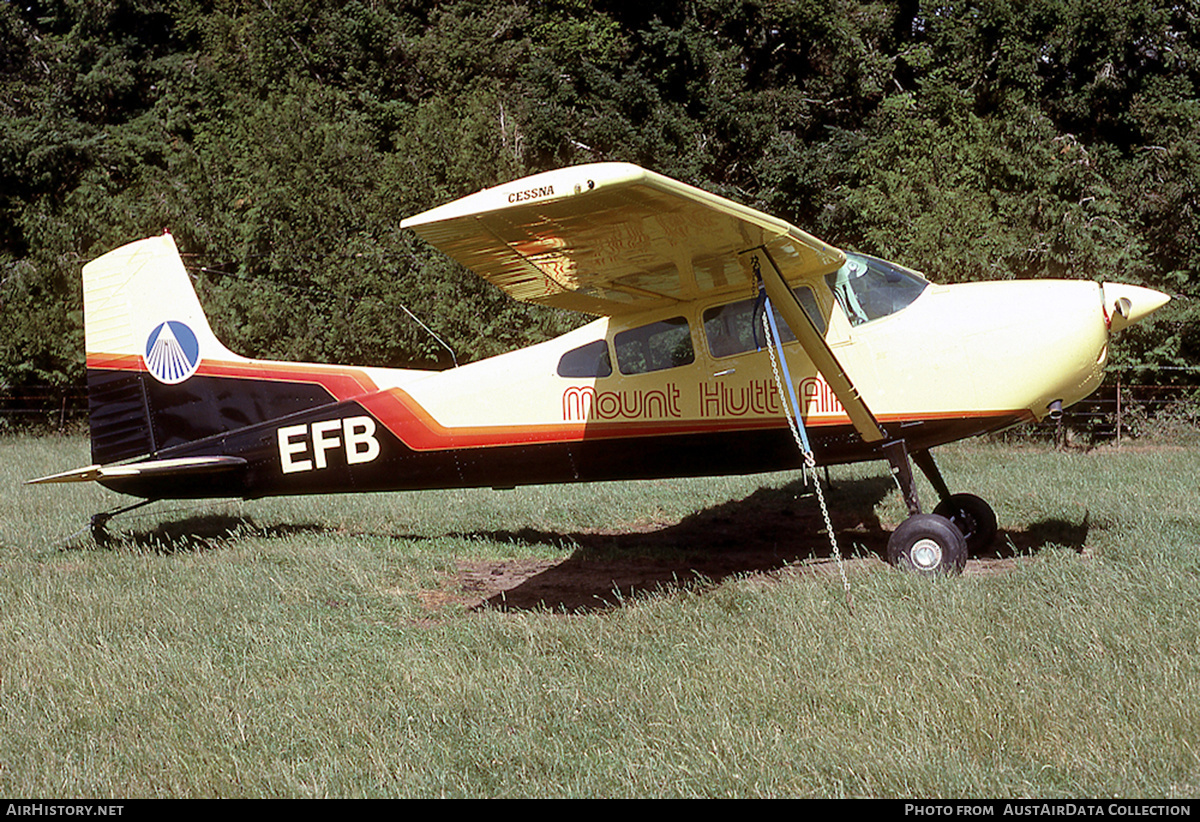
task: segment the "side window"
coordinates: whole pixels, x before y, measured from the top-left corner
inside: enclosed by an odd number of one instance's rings
[[[614,338],[618,366],[622,374],[629,375],[656,371],[694,363],[694,352],[689,327],[685,318],[677,317],[618,333]]]
[[[761,328],[761,317],[754,317],[756,300],[750,299],[707,309],[703,315],[705,333],[711,353],[716,359],[755,350],[765,342]],[[824,336],[826,325],[813,292],[808,287],[798,287],[793,291],[805,312],[819,332]],[[774,310],[776,325],[783,343],[795,341],[795,337],[779,313]]]
[[[563,354],[557,366],[557,373],[559,377],[574,378],[606,377],[612,375],[612,369],[609,351],[606,341],[602,339],[573,349]]]
[[[757,347],[753,330],[753,315],[754,300],[745,300],[740,302],[709,308],[703,314],[704,330],[711,354],[718,358],[753,350]]]

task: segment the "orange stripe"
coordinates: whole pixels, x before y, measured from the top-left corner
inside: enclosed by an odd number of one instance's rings
[[[644,421],[447,428],[435,420],[410,396],[400,389],[390,389],[359,398],[358,402],[407,445],[417,451],[473,448],[618,438],[662,436],[716,432],[734,432],[784,427],[784,417],[745,420],[677,421]],[[921,421],[1014,418],[1027,421],[1034,419],[1028,410],[1002,412],[939,412],[918,416],[880,415],[880,423],[899,423]],[[805,421],[810,429],[851,425],[848,417]]]

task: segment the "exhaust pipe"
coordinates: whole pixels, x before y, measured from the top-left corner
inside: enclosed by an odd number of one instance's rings
[[[1062,400],[1061,399],[1055,400],[1048,404],[1048,418],[1054,422],[1059,422],[1063,416]]]

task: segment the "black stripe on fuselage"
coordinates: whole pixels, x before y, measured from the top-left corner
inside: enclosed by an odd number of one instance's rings
[[[603,435],[579,440],[430,450],[412,450],[376,419],[373,433],[379,452],[369,461],[352,464],[341,423],[371,416],[354,401],[327,405],[160,451],[159,458],[224,455],[246,459],[244,469],[216,475],[118,479],[103,482],[110,489],[147,498],[261,497],[265,496],[474,487],[508,487],[531,484],[743,474],[793,469],[801,466],[801,455],[789,429],[781,423],[778,427],[618,436],[608,427]],[[1014,414],[994,416],[904,422],[903,435],[911,450],[926,448],[1010,425],[1018,420]],[[877,448],[864,442],[850,425],[813,426],[808,430],[819,464],[834,464],[880,458]],[[284,473],[279,430],[292,431],[290,462],[302,468]],[[314,424],[324,425],[328,431],[320,460],[316,456]]]
[[[163,384],[144,372],[92,368],[88,370],[89,418],[93,463],[106,464],[148,455],[159,455],[176,447],[214,436],[242,429],[302,411],[331,405],[337,400],[320,384],[196,375],[177,385]]]

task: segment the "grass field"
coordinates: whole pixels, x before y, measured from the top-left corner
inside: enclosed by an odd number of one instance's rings
[[[952,486],[990,499],[1002,523],[996,556],[973,560],[961,578],[919,579],[892,570],[876,557],[903,511],[884,464],[835,467],[830,499],[851,585],[848,602],[811,496],[794,475],[203,504],[160,503],[111,523],[114,542],[98,547],[85,529],[90,514],[122,503],[118,496],[88,485],[25,487],[21,480],[88,463],[84,439],[7,437],[0,450],[0,794],[12,796],[558,796],[1193,797],[1200,792],[1200,449],[1160,448],[1063,452],[977,443],[945,449],[939,456]]]

